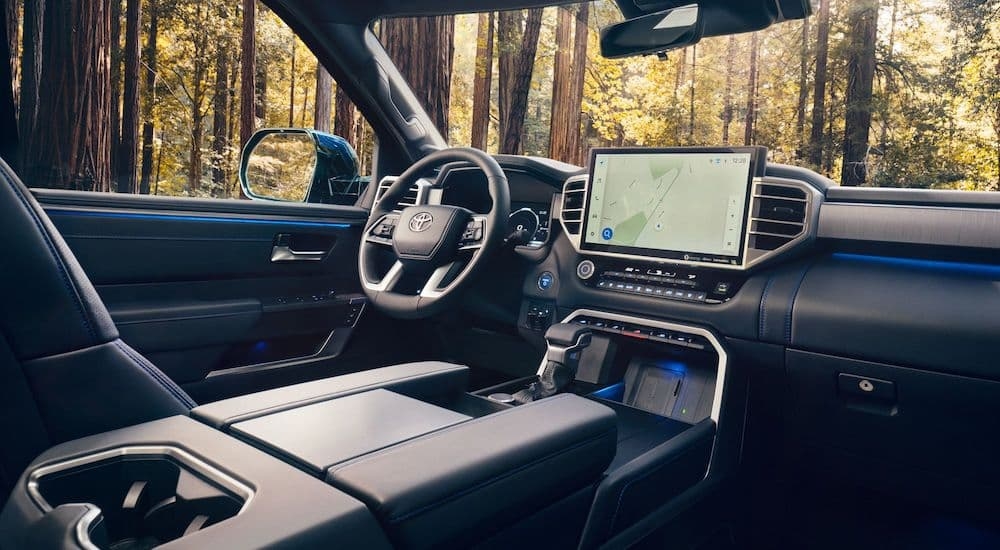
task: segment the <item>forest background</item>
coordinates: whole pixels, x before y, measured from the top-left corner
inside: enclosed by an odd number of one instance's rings
[[[817,14],[805,21],[780,24],[760,32],[710,39],[667,55],[608,60],[599,56],[598,29],[622,18],[612,1],[520,11],[375,21],[372,27],[450,144],[475,146],[493,153],[539,155],[583,166],[594,146],[763,145],[770,149],[772,161],[808,166],[845,185],[1000,190],[1000,0],[820,0]],[[374,140],[372,130],[305,45],[258,0],[5,0],[20,149],[14,163],[31,186],[181,196],[239,198],[236,171],[240,146],[261,127],[312,127],[346,137],[360,154],[362,174],[369,172]]]

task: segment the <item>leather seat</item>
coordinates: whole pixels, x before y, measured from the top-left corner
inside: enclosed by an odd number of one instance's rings
[[[4,290],[4,301],[0,309],[0,491],[0,503],[5,500],[13,483],[32,458],[51,446],[64,441],[178,414],[187,414],[195,404],[185,392],[145,358],[119,339],[119,334],[107,310],[80,265],[43,210],[7,164],[0,159],[0,231],[5,243],[0,266],[0,285]]]

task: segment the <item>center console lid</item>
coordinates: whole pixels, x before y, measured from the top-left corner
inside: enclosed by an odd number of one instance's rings
[[[233,435],[258,447],[274,453],[322,478],[327,469],[337,464],[409,439],[468,420],[470,417],[383,389],[366,392],[317,403],[236,423],[230,428]]]
[[[365,502],[377,517],[395,546],[402,548],[464,547],[570,494],[595,484],[616,453],[616,417],[611,409],[590,400],[567,393],[458,424],[330,468],[327,478],[331,484]]]
[[[237,397],[200,406],[191,411],[193,417],[219,429],[227,430],[234,423],[338,398],[381,388],[422,400],[431,402],[464,392],[468,375],[468,367],[449,363],[429,361],[397,365],[358,372]]]

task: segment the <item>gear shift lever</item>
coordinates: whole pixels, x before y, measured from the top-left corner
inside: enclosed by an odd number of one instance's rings
[[[547,352],[544,365],[539,372],[539,380],[514,395],[514,400],[522,404],[552,396],[566,389],[575,378],[582,351],[590,345],[592,336],[591,329],[581,325],[561,323],[553,325],[546,331]]]

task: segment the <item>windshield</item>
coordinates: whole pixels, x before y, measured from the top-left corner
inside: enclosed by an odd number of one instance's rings
[[[611,146],[762,145],[769,148],[771,161],[809,167],[845,185],[981,190],[1000,189],[1000,18],[994,1],[982,0],[822,0],[811,19],[780,24],[756,33],[703,39],[699,44],[667,54],[608,61],[599,54],[598,29],[623,19],[615,3],[607,1],[521,11],[382,21],[375,28],[385,46],[451,145],[473,145],[494,153],[537,155],[582,165],[590,148]]]

